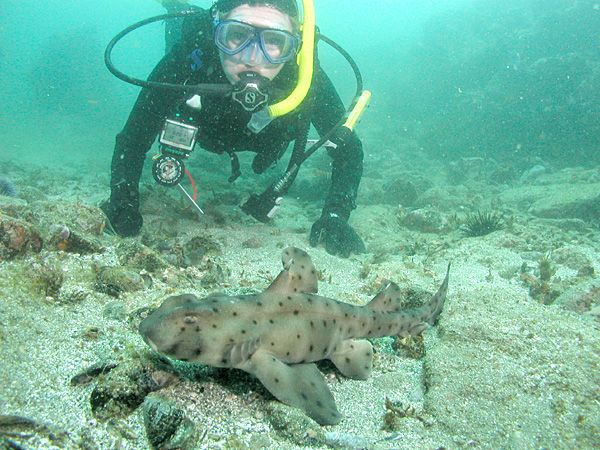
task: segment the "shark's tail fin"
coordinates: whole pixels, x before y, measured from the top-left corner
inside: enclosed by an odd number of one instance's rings
[[[431,298],[430,302],[422,307],[422,317],[423,321],[428,323],[431,325],[435,324],[443,308],[446,299],[448,287],[449,280],[450,262],[447,267],[447,272],[444,280],[438,289],[437,293]]]

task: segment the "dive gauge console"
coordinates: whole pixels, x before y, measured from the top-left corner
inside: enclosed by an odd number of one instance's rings
[[[166,119],[165,123],[159,138],[160,148],[161,153],[154,158],[152,169],[152,173],[155,180],[160,184],[166,186],[177,186],[185,174],[185,167],[183,161],[190,155],[194,148],[198,131],[197,127],[176,120]]]

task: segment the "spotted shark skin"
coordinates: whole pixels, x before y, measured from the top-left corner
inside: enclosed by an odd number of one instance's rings
[[[322,426],[340,423],[341,417],[332,394],[314,362],[325,359],[331,360],[343,375],[355,379],[367,379],[371,372],[373,351],[371,343],[366,339],[393,335],[404,336],[420,334],[429,324],[433,325],[442,310],[448,289],[449,267],[444,280],[437,292],[429,302],[420,308],[401,310],[400,288],[391,282],[365,306],[355,306],[317,295],[317,272],[308,254],[299,248],[289,247],[283,251],[282,260],[284,269],[266,290],[258,295],[232,296],[213,294],[201,300],[191,293],[167,298],[160,307],[141,322],[139,330],[145,341],[152,349],[175,359],[220,367],[241,369],[255,376],[279,401],[301,409]]]

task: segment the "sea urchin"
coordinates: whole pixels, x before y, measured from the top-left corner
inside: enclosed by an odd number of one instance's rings
[[[16,197],[17,196],[17,192],[16,187],[9,179],[0,176],[0,196]]]
[[[473,237],[483,236],[504,228],[504,220],[500,214],[493,212],[485,212],[477,211],[476,213],[470,214],[465,219],[461,229],[466,236]]]

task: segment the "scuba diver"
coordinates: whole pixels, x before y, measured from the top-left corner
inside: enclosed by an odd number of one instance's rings
[[[233,95],[199,95],[181,90],[146,87],[142,89],[123,129],[117,136],[111,167],[111,196],[101,206],[116,233],[124,237],[138,235],[144,221],[140,213],[139,183],[146,154],[158,136],[161,143],[170,126],[180,126],[172,134],[191,132],[189,147],[182,146],[184,157],[188,156],[196,142],[207,151],[228,155],[231,163],[233,181],[241,173],[236,152],[246,151],[255,152],[252,164],[253,171],[259,174],[275,164],[286,151],[291,141],[295,143],[290,161],[291,175],[285,179],[286,189],[293,181],[302,158],[293,159],[304,151],[311,123],[320,135],[330,139],[327,151],[332,160],[331,184],[325,197],[322,214],[311,227],[309,241],[311,246],[323,245],[328,253],[344,257],[365,251],[364,242],[347,222],[354,207],[363,169],[363,152],[361,142],[353,131],[338,125],[343,121],[346,110],[333,84],[311,53],[310,82],[306,96],[291,110],[273,119],[255,121],[261,114],[255,106],[282,101],[297,87],[303,70],[297,56],[308,40],[300,31],[298,7],[295,0],[218,0],[207,10],[192,6],[195,12],[184,19],[177,43],[167,37],[167,53],[150,74],[148,81],[173,85],[190,85],[197,83],[234,86]],[[270,219],[281,199],[268,192],[253,196],[241,207],[246,213],[265,223]],[[159,183],[162,175],[153,169],[153,174]],[[189,8],[184,2],[170,2],[180,7]],[[167,145],[174,152],[182,152]]]

